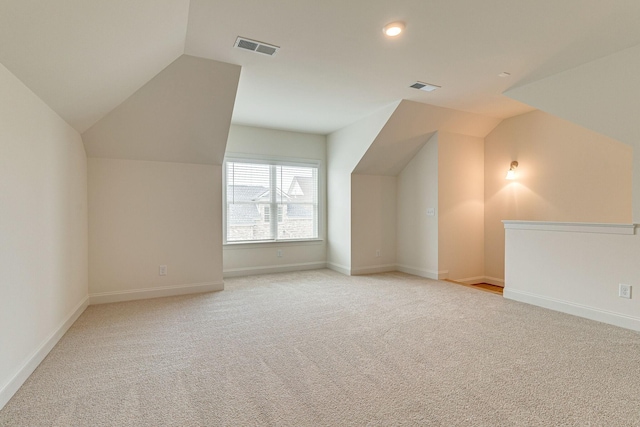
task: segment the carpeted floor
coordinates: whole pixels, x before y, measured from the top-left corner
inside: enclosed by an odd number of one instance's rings
[[[503,299],[499,296],[450,283],[434,281],[398,273],[348,277],[327,270],[227,279],[225,292],[94,306],[89,307],[0,414],[0,426],[357,426],[640,426],[640,334],[635,332]]]

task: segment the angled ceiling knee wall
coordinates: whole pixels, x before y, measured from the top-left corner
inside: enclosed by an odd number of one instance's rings
[[[82,134],[83,140],[88,157],[222,165],[240,73],[240,66],[186,55],[182,55],[112,111]]]
[[[92,302],[107,302],[163,295],[222,289],[222,166],[240,73],[239,66],[191,56],[182,55],[82,135],[88,159],[89,233],[89,289]],[[160,266],[166,266],[167,274],[159,275]]]
[[[383,128],[399,104],[393,103],[347,127],[328,135],[327,140],[327,234],[328,242],[327,259],[328,267],[347,275],[351,274],[351,202],[351,174],[364,154]]]
[[[349,250],[343,251],[342,258],[347,258],[350,266],[349,272],[354,274],[396,269],[396,255],[398,247],[404,243],[397,240],[396,229],[397,215],[390,213],[398,211],[402,208],[396,205],[397,196],[396,192],[397,184],[392,183],[434,134],[439,131],[479,138],[483,138],[500,123],[500,119],[483,116],[406,100],[399,103],[380,130],[365,148],[352,170],[341,170],[350,180],[351,194],[339,203],[341,212],[333,212],[333,222],[349,223],[351,228],[333,236],[342,240],[351,239],[341,245]],[[333,196],[329,183],[330,210]],[[330,233],[329,247],[335,246]],[[328,179],[332,178],[331,163]],[[351,174],[357,175],[357,179],[351,179]],[[366,217],[360,214],[367,212]],[[416,212],[417,216],[424,212]],[[393,209],[388,208],[392,203]],[[332,223],[329,228],[331,234]]]
[[[413,101],[403,100],[378,134],[353,170],[354,174],[397,176],[424,145],[429,138],[437,131],[445,131],[470,136],[483,138],[500,123],[501,119],[493,118],[446,108],[434,106]]]

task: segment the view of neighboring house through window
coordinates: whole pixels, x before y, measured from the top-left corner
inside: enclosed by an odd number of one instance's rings
[[[314,164],[306,165],[247,160],[228,159],[225,163],[226,195],[226,242],[243,242],[312,239],[318,238],[318,166]]]

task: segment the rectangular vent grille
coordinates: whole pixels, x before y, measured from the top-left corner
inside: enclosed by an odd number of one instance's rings
[[[249,50],[254,51],[258,48],[259,44],[255,43],[242,39],[238,41],[237,47]]]
[[[260,44],[257,48],[256,51],[270,56],[274,54],[278,50],[274,47]]]
[[[265,43],[249,39],[242,37],[237,37],[234,47],[243,49],[262,54],[272,56],[278,51],[279,47]]]
[[[419,81],[409,86],[412,88],[421,90],[429,92],[433,91],[441,87],[442,86],[439,86],[427,83],[421,82],[420,83]]]

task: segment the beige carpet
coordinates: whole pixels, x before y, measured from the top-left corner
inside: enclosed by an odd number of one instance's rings
[[[327,270],[229,279],[224,292],[89,307],[0,414],[1,426],[390,426],[401,425],[446,426],[640,426],[640,334],[615,327],[506,300],[499,296],[450,283],[433,281],[395,273],[349,278]]]

